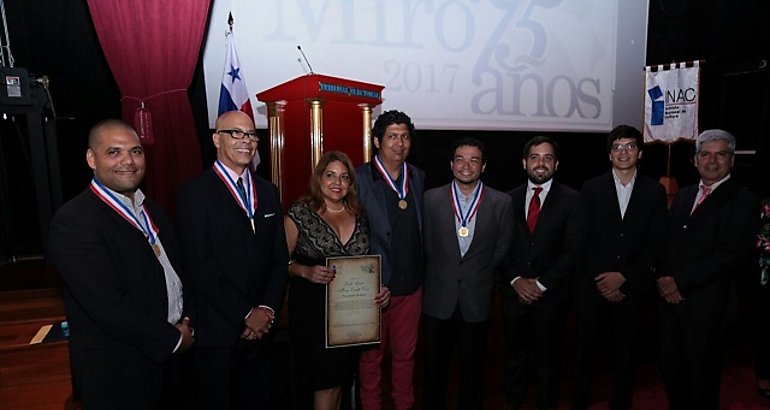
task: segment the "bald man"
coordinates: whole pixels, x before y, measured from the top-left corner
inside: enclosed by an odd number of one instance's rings
[[[178,228],[197,305],[197,346],[196,359],[199,372],[201,401],[204,409],[270,409],[270,377],[269,332],[282,302],[288,263],[288,253],[283,225],[281,205],[276,187],[250,171],[249,166],[256,152],[259,139],[251,119],[241,111],[230,111],[218,117],[212,139],[218,157],[211,168],[181,188],[178,198]]]
[[[138,187],[145,173],[145,156],[139,138],[131,126],[119,120],[106,120],[94,126],[89,136],[86,161],[95,174],[89,187],[59,210],[52,222],[48,246],[48,255],[66,285],[65,303],[70,330],[71,364],[74,384],[85,409],[149,409],[174,407],[169,403],[161,403],[161,397],[169,394],[169,384],[164,382],[164,375],[169,371],[172,354],[187,350],[193,342],[193,332],[185,315],[181,281],[178,275],[181,261],[173,228],[161,209],[147,198]]]

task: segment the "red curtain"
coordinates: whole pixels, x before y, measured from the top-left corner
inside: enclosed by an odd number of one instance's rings
[[[168,212],[174,213],[176,191],[180,184],[202,171],[200,148],[187,90],[191,82],[201,46],[210,4],[210,0],[88,0],[88,4],[102,48],[121,93],[123,119],[135,126],[142,139],[147,158],[147,171],[144,182],[149,196],[161,203]]]

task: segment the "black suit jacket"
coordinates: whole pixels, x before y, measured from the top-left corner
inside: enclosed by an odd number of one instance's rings
[[[510,252],[508,268],[506,272],[505,297],[517,298],[517,294],[509,284],[515,277],[520,276],[524,278],[537,278],[547,289],[540,300],[544,301],[565,302],[568,296],[567,285],[569,277],[576,267],[580,254],[580,234],[576,208],[578,193],[574,190],[553,180],[549,193],[541,207],[534,234],[530,233],[526,220],[526,201],[527,187],[526,183],[508,192],[512,200],[515,220],[513,245]]]
[[[731,280],[744,268],[752,252],[756,229],[759,224],[756,200],[753,194],[736,184],[731,178],[721,184],[690,214],[699,187],[695,185],[681,189],[675,196],[669,211],[670,219],[669,227],[670,239],[665,268],[660,276],[672,276],[685,300],[682,305],[689,311],[691,319],[702,321],[718,321],[722,319],[726,309]]]
[[[179,330],[167,322],[168,309],[164,270],[142,233],[96,196],[89,188],[61,207],[52,221],[48,245],[48,256],[63,279],[67,290],[65,298],[68,322],[70,327],[73,376],[86,405],[99,407],[108,403],[110,408],[139,408],[152,406],[158,398],[161,387],[163,364],[173,352],[180,338]],[[176,272],[180,273],[181,266],[173,228],[160,208],[147,199],[145,205],[158,228],[160,240]],[[132,397],[118,398],[109,395],[121,390]]]
[[[180,190],[177,202],[177,227],[184,251],[186,267],[196,298],[196,345],[206,347],[232,347],[238,342],[245,327],[244,319],[252,307],[263,305],[269,306],[279,315],[287,274],[288,252],[283,225],[282,211],[276,186],[252,173],[257,193],[257,210],[255,216],[256,234],[252,230],[251,223],[221,179],[217,176],[212,168],[183,186]]]
[[[391,253],[391,224],[385,200],[385,191],[390,189],[386,182],[376,183],[382,180],[372,161],[356,168],[357,180],[357,193],[359,202],[365,211],[369,228],[370,248],[370,254],[382,256],[381,265],[382,282],[386,287],[390,282],[391,270],[389,257],[394,257]],[[409,178],[409,190],[413,193],[420,230],[422,226],[423,208],[424,172],[411,164],[407,163]]]
[[[579,196],[579,212],[583,234],[581,244],[584,248],[582,262],[582,274],[580,280],[583,286],[589,285],[599,295],[593,283],[595,277],[603,272],[618,271],[627,279],[620,289],[625,295],[638,294],[652,289],[655,277],[654,273],[664,248],[666,233],[666,194],[662,185],[650,178],[638,173],[625,215],[622,219],[612,173],[610,171],[586,182]]]

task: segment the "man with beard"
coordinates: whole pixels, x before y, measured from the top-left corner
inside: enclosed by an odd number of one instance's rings
[[[676,194],[669,212],[669,227],[670,241],[665,265],[657,282],[659,292],[661,351],[661,373],[671,409],[718,409],[721,372],[721,333],[727,309],[730,290],[739,274],[752,271],[747,266],[758,221],[757,205],[753,194],[737,184],[730,174],[735,158],[735,137],[726,131],[714,129],[702,132],[696,139],[695,164],[701,178],[699,184],[683,188]]]
[[[569,278],[575,268],[579,255],[578,247],[579,233],[574,211],[578,196],[576,191],[554,180],[553,176],[559,166],[559,151],[557,143],[548,137],[536,136],[524,145],[522,164],[529,181],[507,193],[512,197],[515,222],[513,243],[506,272],[506,281],[511,285],[504,288],[503,310],[505,334],[507,345],[507,365],[505,387],[507,408],[518,409],[523,405],[527,391],[527,364],[533,367],[538,394],[538,407],[543,410],[556,408],[559,385],[559,367],[568,302]]]
[[[65,302],[71,334],[70,341],[71,363],[75,395],[82,399],[84,409],[137,409],[176,408],[180,401],[169,388],[173,379],[172,354],[187,350],[193,342],[193,331],[186,316],[188,308],[182,299],[182,284],[178,275],[181,268],[180,254],[172,226],[162,210],[138,189],[145,171],[145,154],[138,136],[131,126],[119,120],[106,120],[94,126],[89,135],[86,160],[94,175],[89,188],[63,206],[52,221],[48,246],[48,255],[66,284]]]
[[[643,309],[653,288],[655,269],[665,241],[666,219],[666,194],[662,185],[638,172],[637,165],[642,156],[643,139],[641,133],[631,126],[621,125],[611,130],[607,142],[607,151],[612,167],[610,171],[585,183],[579,197],[578,209],[582,235],[578,243],[583,244],[581,270],[577,276],[577,347],[573,388],[572,410],[587,409],[590,403],[591,380],[597,347],[611,351],[597,356],[611,359],[613,368],[613,384],[610,410],[629,409],[632,404],[636,363],[639,351],[635,343],[640,333]],[[612,324],[611,343],[596,340],[600,325],[606,319]]]
[[[424,409],[447,409],[449,367],[454,346],[458,351],[460,378],[457,409],[483,409],[484,364],[486,351],[488,322],[495,271],[507,255],[513,234],[513,219],[511,202],[508,196],[483,184],[480,178],[486,166],[485,145],[474,138],[464,138],[455,142],[450,166],[454,179],[449,184],[427,191],[425,195],[425,218],[424,229],[426,264],[423,306],[423,331],[425,346],[425,388]]]

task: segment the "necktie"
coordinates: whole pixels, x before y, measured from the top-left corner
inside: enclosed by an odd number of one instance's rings
[[[247,199],[246,192],[244,187],[243,182],[241,177],[239,177],[236,183],[236,187],[238,191],[238,193],[244,204],[247,204]]]
[[[541,207],[541,202],[539,196],[543,189],[542,187],[533,187],[534,193],[530,201],[527,216],[527,224],[529,228],[530,233],[534,233],[535,228],[540,211]]]
[[[709,195],[711,191],[711,187],[709,186],[704,185],[700,185],[700,188],[702,192],[701,196],[695,204],[691,212],[691,214],[695,212],[695,211],[703,202]]]

